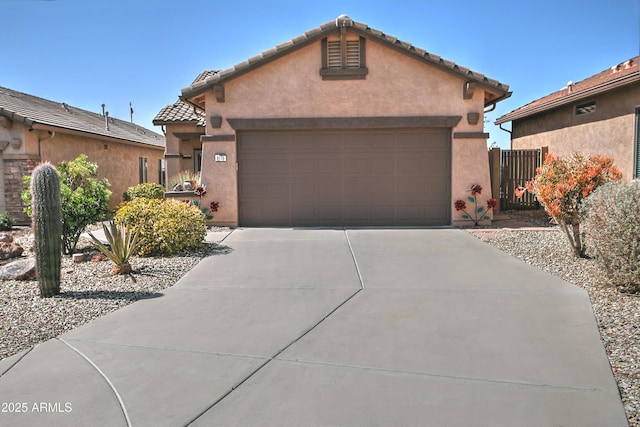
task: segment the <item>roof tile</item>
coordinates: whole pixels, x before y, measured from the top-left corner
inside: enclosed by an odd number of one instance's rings
[[[205,127],[205,115],[204,111],[197,109],[183,101],[179,100],[175,103],[164,107],[156,116],[153,121],[154,123],[158,125],[170,123],[195,123],[199,126]]]
[[[579,99],[582,94],[589,94],[593,90],[599,87],[603,87],[636,74],[640,75],[638,64],[640,59],[640,56],[636,56],[579,82],[569,85],[557,91],[522,106],[512,111],[497,119],[495,123],[505,123],[514,119],[525,117],[532,114],[549,109],[558,104],[562,104],[563,100]]]
[[[67,104],[53,101],[5,88],[0,86],[0,115],[19,120],[29,125],[38,124],[77,131],[156,146],[165,146],[164,137],[159,134],[134,123],[114,118],[109,116],[109,131],[105,125],[105,117],[100,114],[81,109]]]

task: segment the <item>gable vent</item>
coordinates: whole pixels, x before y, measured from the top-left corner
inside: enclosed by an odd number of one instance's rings
[[[347,51],[346,54],[346,68],[356,68],[360,67],[360,41],[347,41],[346,44]]]
[[[327,45],[327,64],[328,68],[342,68],[341,41],[330,41]]]
[[[360,43],[359,39],[354,41],[346,41],[345,45],[346,49],[344,56],[344,64],[343,62],[342,41],[329,41],[327,44],[327,68],[360,68]]]

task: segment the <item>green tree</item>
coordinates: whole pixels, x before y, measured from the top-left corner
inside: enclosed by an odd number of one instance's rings
[[[85,154],[81,154],[75,160],[58,164],[56,168],[60,179],[61,202],[62,208],[62,240],[64,253],[68,255],[74,253],[80,236],[84,231],[86,226],[105,219],[109,213],[108,208],[111,192],[108,188],[109,184],[107,179],[97,179],[98,164],[89,162]],[[22,192],[22,199],[25,205],[24,211],[30,216],[32,215],[32,203],[30,191],[26,190]],[[29,188],[31,176],[26,176],[22,179]]]

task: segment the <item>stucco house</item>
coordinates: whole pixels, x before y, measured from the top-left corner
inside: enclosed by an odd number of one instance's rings
[[[605,70],[591,77],[575,83],[571,82],[562,89],[518,108],[498,118],[495,123],[499,125],[512,121],[511,149],[525,149],[547,147],[551,153],[561,156],[568,156],[577,151],[585,155],[596,154],[612,157],[616,165],[627,179],[640,178],[640,72],[638,67],[639,57],[635,57]]]
[[[109,117],[108,113],[100,114],[80,109],[64,103],[55,102],[9,89],[0,86],[0,151],[1,155],[0,170],[0,212],[9,212],[18,222],[29,222],[28,218],[22,211],[21,193],[23,187],[22,176],[30,174],[37,163],[48,161],[54,164],[75,159],[80,154],[85,153],[91,162],[97,163],[99,177],[109,179],[112,194],[109,207],[114,208],[122,201],[122,196],[128,187],[144,182],[159,182],[164,154],[164,136],[136,124]]]
[[[460,221],[462,216],[453,209],[453,200],[467,196],[471,184],[483,185],[487,199],[490,187],[486,138],[483,126],[485,109],[493,109],[496,103],[510,96],[508,86],[342,15],[338,18],[225,70],[204,72],[189,86],[182,90],[181,101],[164,108],[153,123],[166,126],[167,175],[175,174],[196,157],[195,150],[202,150],[202,182],[208,185],[204,203],[216,200],[222,204],[214,219],[215,224],[237,226],[329,226],[442,225]]]

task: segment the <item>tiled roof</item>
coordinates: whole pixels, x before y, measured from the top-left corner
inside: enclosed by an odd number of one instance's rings
[[[495,123],[500,124],[522,118],[570,103],[629,84],[640,81],[640,73],[638,65],[640,57],[635,57],[576,83],[572,83],[560,90],[522,106],[498,118]]]
[[[508,86],[462,66],[421,49],[359,22],[353,21],[348,17],[342,16],[337,19],[326,23],[318,27],[249,59],[230,68],[207,76],[198,79],[190,86],[182,90],[183,97],[190,98],[197,96],[210,89],[212,86],[222,84],[251,70],[265,64],[298,48],[319,40],[328,34],[338,31],[343,25],[365,37],[375,40],[396,50],[401,51],[456,75],[469,82],[474,82],[499,93],[498,97],[492,100],[489,104],[510,95]]]
[[[198,126],[204,127],[206,124],[205,114],[203,110],[187,103],[179,99],[177,102],[166,106],[157,114],[153,120],[154,125],[163,125],[171,123],[194,123]],[[206,70],[202,72],[194,79],[193,84],[203,81],[220,72],[216,70]]]
[[[205,112],[181,100],[176,101],[178,102],[166,106],[157,114],[153,120],[153,125],[163,125],[171,123],[190,123],[205,127]]]
[[[100,114],[80,109],[64,103],[59,103],[9,89],[0,86],[0,115],[19,121],[30,127],[39,125],[43,125],[76,131],[161,147],[165,146],[165,140],[163,136],[133,123],[109,117],[109,131],[105,125],[105,117]]]

